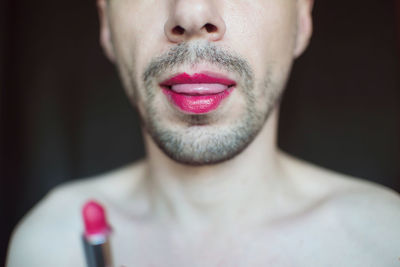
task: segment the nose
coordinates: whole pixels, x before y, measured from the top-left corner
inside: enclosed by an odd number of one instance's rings
[[[169,16],[164,27],[165,34],[170,42],[177,43],[187,41],[194,38],[205,39],[214,42],[222,39],[226,31],[226,25],[218,10],[216,5],[214,4],[214,0],[174,0],[171,6]]]

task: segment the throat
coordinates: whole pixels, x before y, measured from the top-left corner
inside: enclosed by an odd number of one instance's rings
[[[273,209],[268,209],[269,205],[276,207],[275,200],[277,194],[281,191],[280,184],[275,182],[278,175],[277,170],[266,172],[250,171],[246,168],[234,168],[229,165],[235,165],[234,161],[228,163],[224,166],[200,167],[188,167],[178,166],[168,173],[155,168],[148,168],[147,183],[148,190],[151,194],[149,198],[154,214],[164,221],[189,229],[215,227],[220,228],[245,226],[260,222],[273,213]]]

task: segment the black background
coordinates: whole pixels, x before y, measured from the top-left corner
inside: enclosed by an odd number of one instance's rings
[[[124,165],[144,156],[137,115],[130,107],[113,66],[104,57],[98,43],[98,24],[94,1],[69,0],[61,1],[3,0],[0,4],[0,72],[1,148],[0,259],[4,258],[11,230],[22,216],[53,187],[63,182],[97,174]],[[399,95],[399,61],[396,23],[395,0],[337,0],[333,1],[316,1],[314,13],[315,31],[309,50],[296,62],[282,106],[280,124],[279,145],[283,150],[321,166],[383,184],[400,192]]]

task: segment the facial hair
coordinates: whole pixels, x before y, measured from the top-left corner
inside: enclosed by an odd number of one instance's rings
[[[140,114],[144,128],[163,152],[172,159],[185,165],[200,166],[216,164],[232,159],[243,151],[254,139],[260,131],[280,98],[282,88],[273,85],[269,72],[256,89],[253,71],[248,62],[240,56],[208,42],[198,41],[199,42],[180,43],[161,56],[154,58],[148,65],[143,73],[144,95],[143,101],[146,114]],[[173,125],[166,121],[165,117],[158,107],[157,102],[157,96],[160,96],[161,90],[156,82],[160,76],[166,73],[171,73],[174,69],[184,66],[195,66],[199,64],[205,64],[215,66],[235,75],[238,79],[236,89],[243,98],[244,106],[239,107],[243,110],[238,117],[225,124],[223,115],[207,114],[196,115],[180,113],[175,114],[177,118],[183,124]],[[263,94],[266,103],[258,103],[259,100],[255,90],[266,90]],[[134,92],[135,98],[140,94]]]

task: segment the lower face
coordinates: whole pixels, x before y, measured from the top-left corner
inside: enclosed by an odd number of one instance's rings
[[[253,71],[247,61],[242,57],[222,49],[208,42],[198,41],[199,42],[182,43],[173,48],[166,53],[152,60],[145,70],[143,77],[143,89],[138,88],[136,81],[131,80],[135,92],[133,102],[144,107],[144,111],[140,112],[144,126],[159,148],[175,161],[190,165],[203,165],[219,163],[233,158],[245,149],[260,131],[269,115],[277,103],[283,89],[273,82],[268,72],[262,81],[256,83]],[[259,98],[261,90],[264,99]]]
[[[140,114],[144,128],[161,150],[172,159],[180,163],[197,166],[215,164],[231,159],[241,153],[254,139],[261,130],[272,111],[279,101],[291,66],[294,31],[288,30],[289,34],[281,37],[284,41],[290,36],[288,44],[280,46],[276,44],[269,47],[284,47],[285,51],[270,51],[262,41],[253,42],[253,51],[242,53],[228,45],[221,45],[203,40],[192,40],[171,46],[154,56],[149,56],[148,60],[140,57],[140,48],[133,49],[135,53],[123,55],[123,47],[117,61],[128,95]],[[116,40],[116,46],[121,45],[123,40]],[[276,55],[286,55],[279,60]]]

